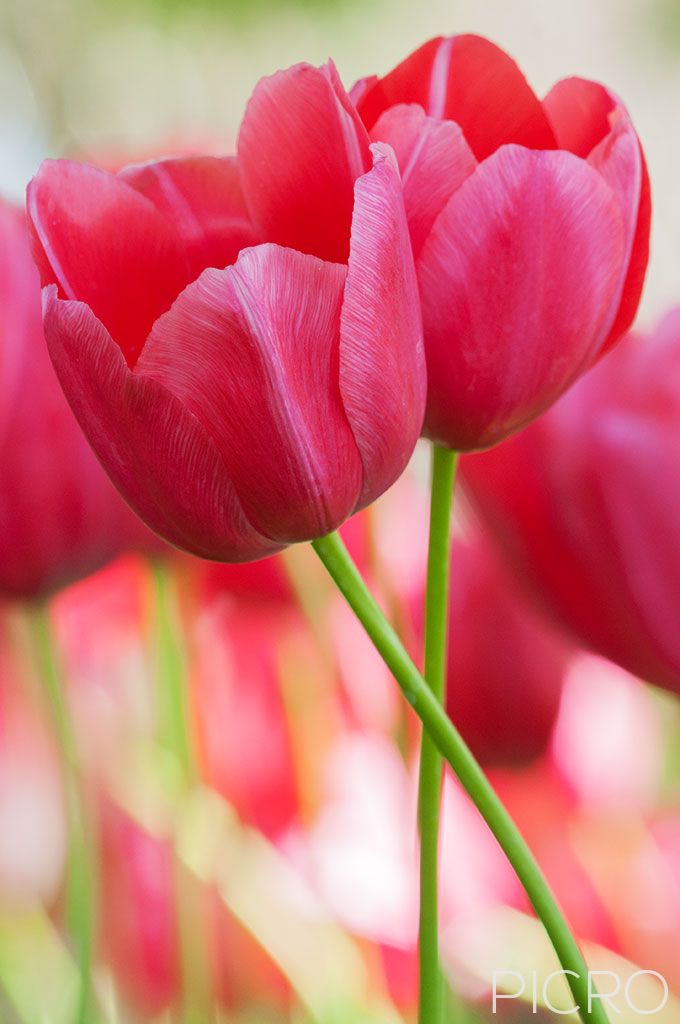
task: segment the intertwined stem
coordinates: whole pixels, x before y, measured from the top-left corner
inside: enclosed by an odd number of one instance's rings
[[[437,748],[454,772],[482,815],[511,863],[552,943],[566,976],[584,1024],[608,1024],[607,1016],[600,1002],[589,997],[587,965],[544,876],[529,848],[471,752],[410,658],[368,589],[339,536],[334,533],[311,543],[332,578],[359,619]]]

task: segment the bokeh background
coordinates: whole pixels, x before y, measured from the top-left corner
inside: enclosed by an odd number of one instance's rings
[[[416,990],[415,722],[402,707],[392,682],[307,551],[297,549],[284,559],[242,574],[202,566],[175,555],[130,556],[53,596],[46,609],[11,600],[0,603],[0,1024],[72,1024],[78,984],[77,907],[69,907],[69,827],[75,798],[83,803],[94,889],[95,1002],[88,1018],[97,1024],[303,1024],[392,1024],[413,1019]],[[539,94],[570,73],[603,80],[626,98],[648,156],[655,203],[652,260],[639,322],[647,326],[680,298],[680,130],[680,5],[674,0],[426,0],[0,0],[0,194],[20,201],[26,182],[44,156],[70,155],[113,166],[170,152],[232,152],[244,104],[258,77],[302,59],[319,64],[332,54],[347,87],[362,74],[385,71],[430,35],[471,30],[489,36],[515,56]],[[456,714],[542,862],[594,966],[629,975],[639,968],[662,971],[672,992],[660,1024],[680,1020],[680,719],[677,700],[578,648],[529,606],[493,555],[463,501],[457,519],[456,623],[475,623],[457,634]],[[530,1008],[505,1003],[491,1016],[488,984],[494,968],[548,974],[554,959],[507,865],[457,786],[448,778],[445,789],[443,935],[452,1024],[541,1019]],[[426,529],[426,456],[420,451],[408,478],[347,530],[347,541],[417,657]],[[44,682],[58,676],[75,739],[76,769],[56,732]],[[628,1024],[644,1017],[625,1011],[616,1019]]]

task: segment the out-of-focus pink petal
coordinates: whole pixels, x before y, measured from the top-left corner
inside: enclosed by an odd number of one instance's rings
[[[428,362],[429,391],[426,432],[432,439],[460,450],[488,446],[525,424],[552,402],[599,353],[610,324],[609,313],[625,254],[625,237],[617,200],[598,172],[567,152],[536,152],[509,145],[485,161],[452,197],[439,217],[418,261]]]
[[[353,203],[354,180],[371,166],[367,134],[339,81],[333,65],[318,69],[305,63],[260,80],[247,106],[238,141],[238,157],[244,193],[253,218],[269,240],[335,262],[347,262]]]
[[[154,835],[134,820],[107,795],[98,801],[99,818],[99,837],[102,905],[98,920],[102,950],[127,1001],[145,1017],[158,1015],[180,997],[182,986],[174,856],[168,837]]]
[[[477,160],[482,160],[503,144],[514,143],[537,149],[552,149],[556,147],[555,137],[543,107],[512,58],[490,41],[475,35],[461,35],[430,40],[371,88],[367,88],[358,103],[360,113],[369,130],[385,109],[398,103],[419,103],[430,116],[449,119],[458,122]]]
[[[427,116],[420,106],[402,104],[391,108],[380,117],[371,133],[372,138],[390,144],[397,158],[401,174],[406,212],[414,255],[416,259],[436,218],[450,197],[478,165],[467,143],[460,127],[452,121],[442,121]]]
[[[204,557],[238,561],[263,556],[276,547],[248,524],[216,447],[196,417],[160,384],[130,371],[113,339],[84,303],[59,300],[54,285],[46,290],[44,317],[46,337],[54,365],[68,399],[91,444],[113,480],[133,508],[153,529],[177,545]]]
[[[345,268],[268,243],[243,252],[235,265],[224,271],[208,270],[182,294],[169,313],[157,322],[138,365],[138,372],[165,385],[202,424],[219,451],[250,521],[261,531],[281,543],[310,539],[333,530],[354,510],[361,488],[361,462],[343,409],[338,382],[338,349]]]
[[[680,693],[680,637],[675,610],[680,602],[680,541],[677,525],[680,491],[676,440],[680,429],[680,316],[676,313],[648,338],[627,337],[535,424],[493,451],[462,460],[463,476],[482,518],[517,577],[539,605],[585,645],[611,659],[638,677]]]
[[[340,353],[340,384],[343,405],[360,453],[364,473],[360,504],[369,504],[397,478],[409,460],[421,429],[426,395],[426,380],[419,299],[398,170],[393,154],[381,145],[374,145],[375,167],[357,181],[349,266],[342,309]]]
[[[39,276],[31,256],[25,212],[0,201],[0,592],[4,595],[24,599],[42,596],[96,570],[127,547],[160,550],[160,543],[127,508],[100,467],[69,408],[50,361],[43,331]]]
[[[187,270],[178,237],[169,224],[148,199],[114,176],[86,165],[62,160],[44,162],[27,189],[27,208],[33,235],[34,248],[43,284],[56,284],[61,298],[86,302],[122,351],[129,365],[133,365],[155,319],[169,307],[187,280]]]
[[[299,626],[296,606],[268,606],[235,602],[217,601],[207,614],[203,614],[194,632],[196,652],[192,686],[192,701],[197,722],[198,740],[205,781],[226,798],[244,821],[274,840],[291,824],[299,810],[289,719],[285,710],[281,676],[281,651]],[[255,565],[269,566],[274,559],[270,559]]]
[[[166,216],[180,236],[190,267],[191,277],[195,278],[207,267],[223,268],[235,262],[240,250],[262,240],[251,221],[242,191],[236,158],[230,157],[195,156],[176,158],[129,167],[120,172],[119,177],[149,199]]]
[[[477,758],[484,764],[524,765],[545,754],[557,717],[570,648],[561,635],[542,619],[516,589],[513,580],[483,534],[472,534],[469,542],[458,541],[454,545],[451,561],[458,575],[451,602],[447,700],[449,714]]]

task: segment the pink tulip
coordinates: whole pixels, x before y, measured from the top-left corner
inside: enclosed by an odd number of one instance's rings
[[[455,584],[452,592],[447,697],[447,710],[476,756],[485,763],[521,763],[529,761],[545,753],[557,718],[568,657],[568,646],[557,632],[541,618],[517,590],[514,582],[489,545],[478,535],[470,541],[454,544],[452,559]]]
[[[491,446],[517,430],[543,411],[629,327],[637,308],[647,263],[650,208],[648,180],[641,148],[628,113],[615,95],[597,83],[575,78],[559,81],[540,102],[512,59],[491,42],[471,34],[430,40],[384,77],[359,81],[352,94],[372,139],[392,144],[399,162],[421,294],[429,382],[425,434],[437,442],[461,451]]]
[[[259,82],[241,125],[237,159],[200,157],[149,163],[113,175],[65,161],[46,161],[28,189],[28,209],[45,292],[44,319],[50,352],[66,395],[101,461],[132,506],[160,535],[196,554],[221,561],[243,561],[267,555],[289,543],[325,535],[384,491],[404,469],[423,423],[425,383],[419,302],[398,171],[389,147],[373,147],[332,66],[317,69],[303,64]]]
[[[0,201],[0,593],[15,597],[39,596],[97,569],[127,547],[157,547],[157,543],[125,506],[96,461],[62,393],[48,357],[41,320],[39,279],[30,255],[28,233],[23,212]]]
[[[680,693],[680,635],[677,624],[677,609],[680,604],[680,464],[677,453],[680,436],[680,310],[669,315],[649,338],[631,336],[552,410],[518,436],[494,451],[463,459],[463,477],[483,519],[493,533],[514,572],[537,601],[585,645],[616,662],[635,675]]]

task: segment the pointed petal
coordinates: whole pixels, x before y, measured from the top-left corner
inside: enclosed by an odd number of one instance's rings
[[[610,115],[617,104],[616,98],[603,86],[598,83],[577,77],[573,77],[556,82],[543,101],[543,106],[553,129],[558,146],[586,159],[594,147],[611,131]]]
[[[130,371],[110,335],[84,303],[59,300],[55,285],[45,289],[44,304],[45,333],[54,365],[66,395],[84,431],[107,472],[135,511],[156,531],[172,543],[202,557],[227,561],[241,561],[268,555],[276,546],[261,536],[247,522],[215,446],[196,418],[156,381],[147,380]]]
[[[612,126],[608,135],[597,145],[588,158],[588,162],[598,170],[617,197],[625,231],[625,257],[615,298],[611,324],[604,350],[612,346],[631,325],[638,308],[649,259],[651,204],[649,177],[641,147],[631,121],[624,108],[618,107],[611,116]]]
[[[370,165],[367,135],[332,67],[319,69],[304,63],[261,80],[253,92],[242,123],[238,143],[238,157],[244,193],[253,218],[263,231],[267,239],[334,262],[347,262],[353,203],[353,183]]]
[[[244,251],[235,266],[224,271],[209,270],[185,290],[168,314],[157,322],[137,368],[140,375],[162,383],[199,419],[218,447],[248,517],[264,533],[280,542],[305,540],[325,534],[339,525],[354,509],[361,485],[361,463],[340,399],[337,368],[340,313],[345,268],[269,244]]]
[[[44,162],[27,189],[27,208],[33,236],[35,254],[44,284],[56,283],[61,297],[85,302],[109,332],[124,354],[129,365],[133,365],[155,319],[169,307],[186,282],[187,275],[184,258],[176,235],[165,219],[150,202],[125,183],[114,176],[91,167],[64,160]]]
[[[357,181],[348,274],[342,310],[340,354],[340,383],[343,404],[361,456],[365,478],[359,504],[366,506],[394,482],[408,462],[422,427],[426,387],[420,306],[398,171],[393,154],[385,146],[373,145],[375,167]]]
[[[447,41],[442,37],[436,37],[423,44],[383,78],[373,76],[363,79],[356,83],[352,90],[351,95],[367,128],[371,130],[380,116],[389,108],[398,104],[418,104],[426,113],[430,113],[430,98],[432,70],[439,49]]]
[[[426,116],[421,106],[401,104],[391,108],[381,116],[371,132],[372,139],[388,143],[394,150],[400,169],[407,217],[414,254],[416,259],[436,218],[450,197],[478,165],[459,126],[451,121],[442,121]]]
[[[651,210],[649,180],[643,154],[628,112],[615,95],[598,83],[578,78],[570,78],[559,82],[550,90],[543,103],[554,129],[559,146],[585,158],[600,171],[619,199],[621,211],[626,229],[627,253],[620,289],[615,304],[616,312],[605,348],[609,348],[631,325],[638,307],[649,257],[649,239]]]
[[[429,116],[457,121],[476,158],[482,161],[503,144],[514,143],[537,149],[552,149],[556,147],[554,134],[542,106],[517,65],[506,53],[489,41],[476,35],[460,35],[430,40],[359,98],[359,110],[369,130],[384,110],[397,103],[419,103]]]
[[[551,403],[599,354],[609,327],[608,320],[625,253],[625,235],[615,196],[599,174],[585,162],[563,151],[538,153],[508,145],[484,162],[453,196],[438,219],[420,257],[419,272],[430,385],[426,429],[429,437],[460,450],[491,445],[524,425]]]
[[[354,83],[348,94],[352,103],[357,107],[364,96],[378,84],[379,80],[377,75],[372,75],[361,78]]]
[[[251,221],[242,191],[236,158],[229,157],[195,156],[170,159],[125,168],[118,176],[151,201],[167,218],[179,234],[190,263],[190,275],[193,280],[209,266],[220,269],[234,262],[242,248],[258,243],[261,239]]]

